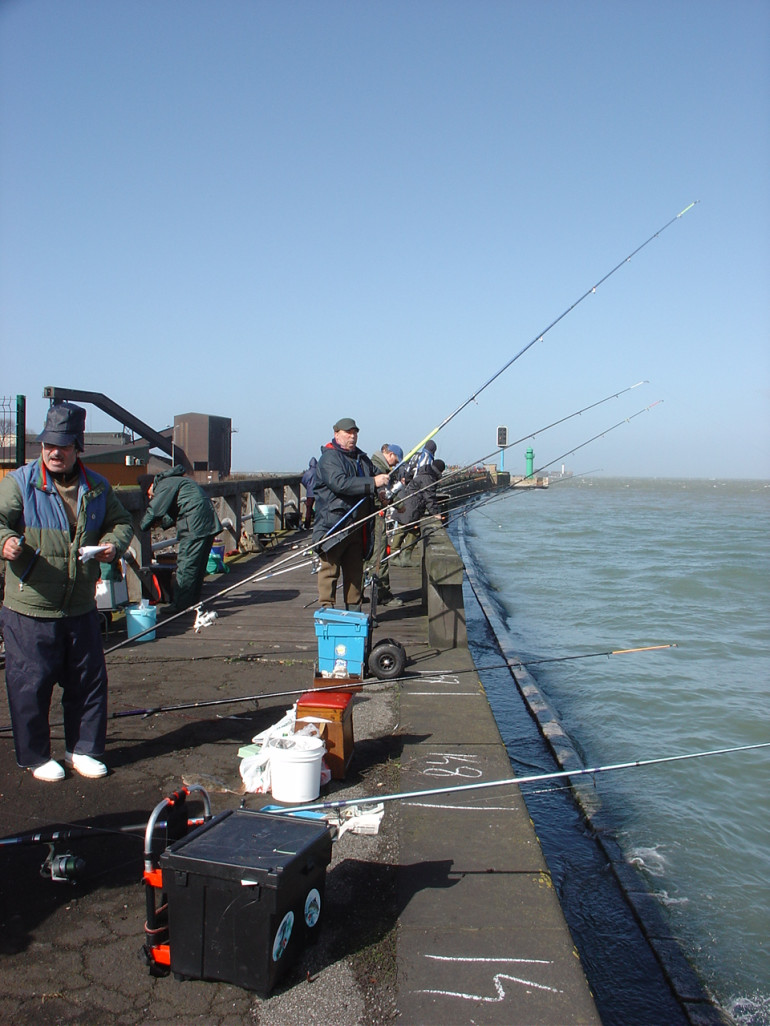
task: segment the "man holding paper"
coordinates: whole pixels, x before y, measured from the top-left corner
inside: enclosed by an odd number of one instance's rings
[[[11,472],[0,483],[0,553],[7,562],[4,604],[0,614],[6,653],[6,681],[17,762],[39,780],[55,782],[66,776],[63,766],[51,757],[49,714],[54,685],[61,686],[65,737],[65,762],[84,777],[103,777],[108,771],[101,759],[106,743],[107,676],[95,599],[95,586],[100,575],[99,562],[114,562],[127,548],[133,535],[132,518],[118,500],[107,480],[84,466],[78,457],[84,446],[85,410],[69,403],[56,403],[49,408],[44,429],[37,440],[43,444],[40,459]]]

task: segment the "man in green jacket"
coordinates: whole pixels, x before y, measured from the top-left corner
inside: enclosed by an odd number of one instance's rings
[[[185,476],[184,466],[178,465],[155,476],[148,492],[150,502],[140,524],[141,530],[147,530],[156,521],[164,528],[176,526],[178,541],[178,558],[172,603],[166,608],[169,614],[181,612],[197,604],[200,600],[209,554],[216,535],[222,527],[210,499],[197,483]]]
[[[117,499],[108,481],[83,465],[77,455],[84,447],[85,409],[62,402],[49,408],[43,432],[37,438],[42,444],[41,458],[11,472],[0,483],[0,553],[7,562],[4,602],[0,615],[6,651],[6,684],[18,765],[31,770],[36,779],[52,782],[64,779],[66,770],[51,756],[49,713],[54,686],[61,686],[67,764],[84,777],[106,776],[107,767],[101,760],[106,740],[107,702],[107,674],[95,601],[95,587],[100,575],[100,562],[113,563],[127,548],[133,536],[132,518]]]

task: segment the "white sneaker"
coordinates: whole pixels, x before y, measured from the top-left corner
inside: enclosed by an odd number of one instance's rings
[[[57,782],[65,779],[65,769],[56,761],[52,759],[47,762],[39,766],[32,768],[32,774],[35,779],[48,782]]]
[[[83,776],[89,778],[98,778],[107,775],[108,770],[106,765],[93,757],[85,754],[67,752],[65,755],[65,761],[67,765],[71,766],[74,771]]]

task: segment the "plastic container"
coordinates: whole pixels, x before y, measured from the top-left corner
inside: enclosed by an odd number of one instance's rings
[[[252,525],[254,534],[273,534],[278,532],[278,523],[277,507],[272,505],[258,504],[253,511]]]
[[[225,546],[219,539],[216,539],[210,550],[212,556],[220,562],[224,560]]]
[[[139,605],[126,607],[127,632],[129,639],[156,625],[157,607],[144,603]],[[138,639],[139,642],[155,640],[155,630]]]
[[[287,803],[305,803],[315,800],[320,795],[321,766],[325,750],[323,740],[319,737],[298,734],[290,737],[273,737],[267,743],[270,759],[271,793],[276,800]]]
[[[326,822],[240,809],[225,811],[168,848],[159,858],[168,905],[170,969],[179,978],[221,980],[267,995],[296,959],[305,945],[318,937],[323,908],[326,868],[331,859],[331,835]]]
[[[316,611],[314,615],[315,632],[318,640],[318,667],[320,672],[332,674],[336,677],[345,677],[355,675],[362,676],[369,625],[369,618],[366,614],[351,610],[339,610],[324,608]]]

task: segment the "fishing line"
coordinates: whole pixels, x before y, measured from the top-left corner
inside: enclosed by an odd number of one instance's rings
[[[588,297],[594,294],[598,288],[651,242],[696,205],[697,200],[688,205],[637,247],[570,305],[543,330],[522,348],[442,421],[420,442],[406,455],[405,460],[411,457],[472,402],[516,361],[538,342],[543,340],[544,336]]]
[[[701,758],[761,749],[770,747],[770,741],[760,743],[636,761],[598,766],[576,770],[562,771],[519,777],[510,778],[430,789],[332,801],[322,803],[300,805],[274,810],[277,814],[293,814],[300,811],[320,811],[326,809],[336,809],[365,804],[377,804],[385,802],[476,790],[489,789],[513,784],[519,787],[523,784],[552,780],[590,776],[627,769],[653,766]]]

